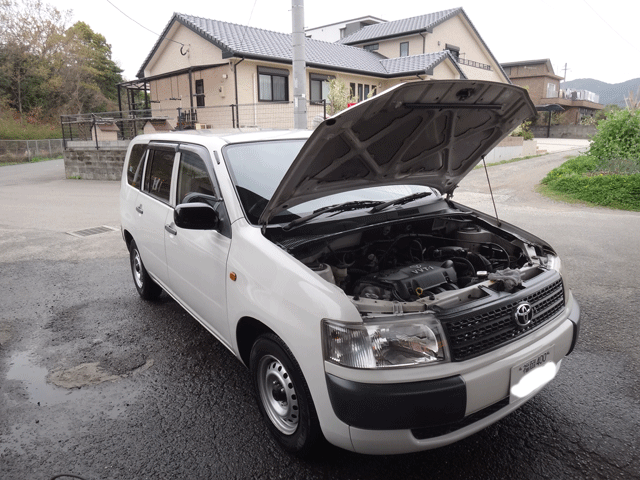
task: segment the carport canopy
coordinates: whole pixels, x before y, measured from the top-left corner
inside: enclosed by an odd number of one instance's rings
[[[564,109],[561,105],[557,104],[546,104],[544,105],[536,105],[535,107],[537,111],[541,111],[548,112],[547,138],[551,137],[550,136],[551,116],[551,112],[557,112],[564,111]]]

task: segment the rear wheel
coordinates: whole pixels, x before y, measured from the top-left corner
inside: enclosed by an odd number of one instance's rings
[[[134,240],[132,240],[130,246],[130,262],[134,283],[139,294],[144,300],[152,300],[158,298],[162,292],[162,288],[150,277],[144,266],[137,246]]]
[[[259,408],[268,425],[269,430],[281,446],[288,451],[300,455],[307,455],[321,436],[320,427],[310,393],[299,366],[289,349],[279,337],[273,334],[266,334],[259,337],[254,344],[251,353],[250,362],[251,372]]]

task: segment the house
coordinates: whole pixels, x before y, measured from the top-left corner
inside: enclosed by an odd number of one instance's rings
[[[120,129],[115,122],[107,122],[103,123],[96,123],[92,126],[91,131],[91,138],[99,142],[110,142],[117,141],[119,138]]]
[[[305,35],[310,38],[329,42],[335,42],[367,26],[380,23],[384,23],[387,21],[371,16],[366,16],[317,27],[305,29]]]
[[[543,59],[517,62],[503,63],[502,67],[513,83],[528,89],[530,97],[539,110],[564,111],[563,116],[564,123],[571,124],[579,124],[582,117],[592,116],[605,107],[598,103],[598,97],[595,93],[582,91],[576,92],[560,90],[560,83],[564,78],[555,74],[550,59]]]
[[[174,124],[196,126],[204,124],[214,127],[247,126],[292,127],[292,48],[291,35],[188,15],[175,13],[167,25],[137,74],[139,80],[120,84],[124,89],[141,89],[146,92],[146,101],[154,116],[171,116],[166,112],[176,111]],[[508,78],[462,8],[457,8],[392,22],[369,17],[344,22],[344,38],[332,43],[312,38],[306,38],[305,47],[309,125],[322,111],[322,106],[313,105],[327,98],[329,80],[336,78],[351,87],[352,93],[359,101],[402,82],[435,79],[475,78],[510,83]]]

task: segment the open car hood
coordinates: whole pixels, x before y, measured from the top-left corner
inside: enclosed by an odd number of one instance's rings
[[[268,223],[272,217],[291,207],[320,197],[366,187],[413,184],[432,187],[444,194],[450,194],[466,174],[493,148],[518,125],[536,113],[534,106],[525,90],[514,85],[476,80],[433,80],[401,84],[343,111],[320,124],[305,143],[268,203],[259,220],[261,224]]]

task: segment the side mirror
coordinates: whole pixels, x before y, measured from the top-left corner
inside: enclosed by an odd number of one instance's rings
[[[205,203],[198,203],[184,203],[177,206],[174,211],[174,221],[176,225],[181,228],[195,230],[213,230],[218,229],[220,221],[219,213],[211,206]]]

